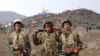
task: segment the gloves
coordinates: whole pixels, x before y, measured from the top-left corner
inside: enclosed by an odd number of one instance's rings
[[[80,51],[79,47],[78,49],[76,49],[75,48],[74,53],[79,53]]]
[[[74,53],[74,50],[68,50],[65,52],[70,53]]]
[[[65,52],[70,53],[79,53],[80,51],[79,47],[78,49],[73,49],[75,50],[71,49],[70,49]]]

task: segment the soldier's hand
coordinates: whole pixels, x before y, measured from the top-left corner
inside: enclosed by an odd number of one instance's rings
[[[38,32],[38,30],[36,30],[33,32],[33,36],[36,36]]]
[[[79,53],[80,52],[80,48],[78,48],[74,50],[74,53]]]
[[[38,30],[36,30],[35,29],[34,34],[37,34],[38,32]]]
[[[19,49],[19,46],[13,46],[14,49]]]

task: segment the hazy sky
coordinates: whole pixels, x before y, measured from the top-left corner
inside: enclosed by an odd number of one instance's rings
[[[77,9],[80,7],[81,8],[85,8],[93,10],[96,12],[100,13],[100,5],[99,7],[100,3],[100,0],[0,0],[0,11],[13,11],[23,15],[30,16],[37,14],[43,11],[42,10],[43,7],[50,12],[52,12],[56,13],[61,12],[65,10],[72,9],[70,10]]]

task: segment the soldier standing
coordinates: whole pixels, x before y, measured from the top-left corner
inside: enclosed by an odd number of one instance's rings
[[[29,56],[31,51],[31,46],[29,40],[28,34],[22,30],[23,26],[23,24],[21,20],[17,19],[16,20],[15,19],[13,23],[14,29],[14,30],[11,34],[8,41],[8,46],[12,49],[10,49],[12,52],[12,56]]]
[[[44,31],[33,34],[33,41],[35,45],[40,45],[41,46],[40,50],[41,49],[39,52],[41,53],[39,53],[40,55],[38,56],[57,56],[57,50],[56,39],[57,35],[56,34],[53,30],[53,26],[52,22],[46,22],[43,27],[44,29]]]
[[[79,55],[79,51],[80,51],[82,46],[82,42],[80,41],[79,34],[76,32],[74,32],[71,30],[72,24],[70,21],[64,21],[62,24],[62,32],[60,38],[61,38],[62,46],[62,51],[64,54],[64,56],[78,56]]]

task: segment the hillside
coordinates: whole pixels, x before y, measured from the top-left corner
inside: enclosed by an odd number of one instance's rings
[[[22,19],[27,17],[25,16],[14,12],[8,11],[0,11],[0,24],[3,24],[8,23],[16,19]]]
[[[53,14],[49,13],[46,14],[50,16],[45,16],[37,15],[29,17],[23,20],[25,23],[25,24],[29,24],[27,25],[31,27],[34,25],[40,27],[41,27],[42,24],[47,21],[52,21],[55,25],[55,27],[60,27],[60,24],[65,20],[70,20],[74,25],[75,28],[77,25],[81,25],[85,27],[88,25],[95,25],[99,23],[100,21],[100,14],[97,13],[91,10],[85,9],[77,9],[75,10],[68,10],[64,11],[61,13],[56,14],[52,13]],[[35,25],[34,23],[35,21]],[[42,14],[42,13],[41,12],[41,14]]]

